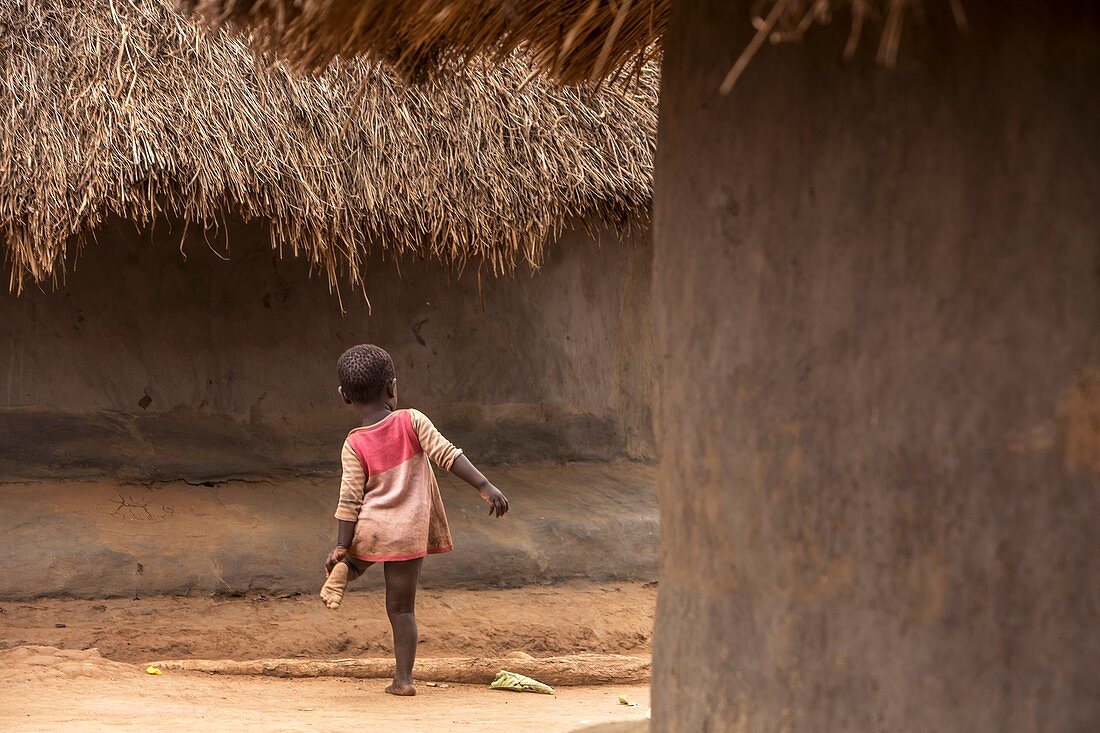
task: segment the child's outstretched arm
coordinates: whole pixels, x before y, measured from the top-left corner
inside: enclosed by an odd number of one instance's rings
[[[502,517],[508,510],[508,501],[504,494],[492,484],[469,460],[465,455],[441,434],[424,414],[416,410],[409,410],[413,427],[424,450],[433,461],[477,489],[482,499],[489,504],[489,516]]]
[[[489,505],[489,516],[502,517],[508,510],[508,501],[505,495],[493,485],[487,479],[468,459],[464,454],[460,454],[453,462],[450,469],[452,473],[478,490],[481,496]]]

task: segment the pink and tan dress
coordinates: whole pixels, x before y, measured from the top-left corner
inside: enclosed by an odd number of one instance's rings
[[[375,562],[408,560],[451,551],[452,542],[439,488],[428,458],[447,470],[462,452],[442,436],[426,416],[413,408],[395,411],[377,423],[351,430],[343,446],[340,499],[335,517],[340,520],[357,522],[353,541],[348,553],[354,558]]]

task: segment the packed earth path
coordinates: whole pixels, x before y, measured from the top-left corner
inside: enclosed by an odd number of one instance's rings
[[[197,673],[146,674],[136,665],[111,662],[92,652],[58,650],[48,647],[20,647],[0,652],[0,728],[6,731],[55,731],[161,730],[169,720],[174,731],[332,731],[361,729],[364,725],[383,724],[385,730],[432,733],[442,730],[466,730],[481,733],[502,733],[532,726],[541,731],[571,731],[591,724],[644,719],[649,702],[647,686],[560,687],[553,696],[490,690],[487,686],[457,685],[433,688],[421,683],[417,697],[399,698],[383,693],[387,680],[315,679],[279,679],[249,676],[216,676]],[[620,695],[638,704],[635,708],[620,704]]]
[[[217,659],[387,657],[392,651],[380,579],[368,578],[362,591],[349,593],[339,611],[327,611],[316,597],[270,598],[266,596],[81,600],[46,599],[0,603],[0,729],[18,731],[69,729],[94,731],[158,726],[170,718],[175,730],[337,730],[369,720],[384,721],[406,731],[433,730],[509,731],[532,725],[546,731],[569,731],[594,723],[640,720],[648,708],[648,685],[558,687],[554,696],[493,691],[486,686],[457,684],[437,686],[420,679],[418,697],[403,701],[381,693],[387,680],[334,678],[284,679],[165,671],[160,677],[144,673],[142,665],[150,660],[173,658]],[[502,656],[523,652],[539,657],[591,652],[649,656],[656,587],[654,583],[569,584],[488,590],[422,589],[418,595],[419,657]],[[620,695],[637,706],[621,705]]]

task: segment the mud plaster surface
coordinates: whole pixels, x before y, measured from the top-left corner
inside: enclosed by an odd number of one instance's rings
[[[372,262],[364,285],[371,302],[345,288],[336,295],[300,261],[280,258],[271,250],[261,225],[231,224],[226,234],[229,260],[217,256],[201,238],[179,242],[183,226],[166,223],[152,233],[116,223],[104,227],[56,292],[0,293],[0,478],[90,478],[205,481],[322,473],[333,465],[333,451],[354,420],[336,394],[335,360],[348,346],[362,342],[380,343],[394,355],[402,402],[426,411],[450,439],[481,461],[654,459],[650,420],[653,368],[649,304],[650,248],[644,231],[625,243],[606,231],[596,241],[580,231],[566,231],[542,269],[499,280],[471,270],[459,276],[427,261]]]
[[[923,3],[927,21],[907,22],[895,72],[875,67],[873,41],[850,63],[842,62],[846,22],[816,29],[796,48],[762,48],[728,97],[716,90],[753,34],[746,3],[700,0],[673,4],[665,45],[654,203],[654,304],[663,373],[660,384],[662,582],[654,647],[654,723],[659,731],[971,731],[976,732],[1093,731],[1099,718],[1100,478],[1095,471],[1097,390],[1088,375],[1100,362],[1100,242],[1095,193],[1100,187],[1100,99],[1094,90],[1100,66],[1100,19],[1095,2],[1020,3],[965,1],[972,34],[958,34],[946,3]]]
[[[1059,406],[1060,437],[1064,452],[1066,467],[1073,472],[1082,472],[1100,476],[1100,368],[1093,367],[1080,376]]]
[[[323,559],[335,541],[338,482],[335,478],[225,483],[212,486],[181,484],[122,485],[111,481],[0,484],[0,599],[60,596],[89,598],[149,596],[153,594],[314,593],[321,586]],[[470,587],[532,583],[571,578],[655,580],[658,519],[654,470],[646,465],[623,463],[537,464],[486,469],[487,474],[509,496],[511,509],[504,519],[489,519],[476,492],[449,474],[438,474],[455,545],[455,551],[426,559],[421,577],[425,586]]]

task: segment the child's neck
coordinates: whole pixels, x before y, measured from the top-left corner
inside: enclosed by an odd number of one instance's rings
[[[375,401],[370,403],[354,404],[357,413],[363,426],[371,425],[383,419],[393,411],[389,405],[382,401]]]

